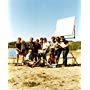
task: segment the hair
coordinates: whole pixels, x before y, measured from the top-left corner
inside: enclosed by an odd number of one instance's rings
[[[50,52],[54,52],[55,51],[54,48],[51,48]]]
[[[23,40],[20,42],[25,43],[25,41]]]
[[[33,40],[33,37],[31,37],[29,38]]]
[[[47,41],[47,38],[42,39],[46,41]]]
[[[64,38],[64,36],[60,36],[60,38]]]
[[[36,39],[37,42],[39,42],[39,39]]]
[[[50,38],[55,40],[55,37],[53,36]]]
[[[64,36],[60,36],[60,40],[62,37],[64,41],[65,40]]]
[[[28,52],[32,51],[32,49],[29,49]]]
[[[58,37],[56,37],[56,41],[60,41],[60,38]]]
[[[41,40],[43,40],[42,36],[40,39]]]
[[[21,37],[18,37],[18,40],[21,40]]]

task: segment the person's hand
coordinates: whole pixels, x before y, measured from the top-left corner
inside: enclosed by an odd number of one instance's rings
[[[18,51],[21,52],[21,50]]]
[[[19,52],[22,52],[20,49]]]
[[[62,48],[59,44],[58,47],[58,48]]]
[[[55,45],[55,48],[58,48],[58,45]]]

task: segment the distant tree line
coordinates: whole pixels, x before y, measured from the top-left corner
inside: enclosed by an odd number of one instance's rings
[[[76,50],[81,49],[81,41],[77,41],[77,42],[70,41],[69,44],[70,44],[69,47],[70,50]],[[12,42],[9,42],[8,44],[8,48],[15,48],[15,45],[16,41]],[[27,42],[26,42],[27,44],[29,43]]]
[[[72,50],[76,50],[81,49],[81,41],[76,41],[78,42],[70,42],[69,49]]]
[[[16,41],[12,42],[9,42],[8,44],[8,48],[15,48]]]

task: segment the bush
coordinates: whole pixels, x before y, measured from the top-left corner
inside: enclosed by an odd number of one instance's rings
[[[9,42],[8,44],[8,48],[15,48],[16,41],[12,42]]]
[[[70,42],[69,49],[72,50],[76,50],[81,49],[81,42],[79,41],[77,42]]]

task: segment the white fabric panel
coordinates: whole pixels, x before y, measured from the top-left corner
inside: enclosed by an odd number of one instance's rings
[[[70,36],[74,34],[74,30],[75,20],[75,16],[71,17],[66,18],[57,20],[56,28],[55,32],[55,36],[66,36],[69,35],[67,36],[71,35]]]

